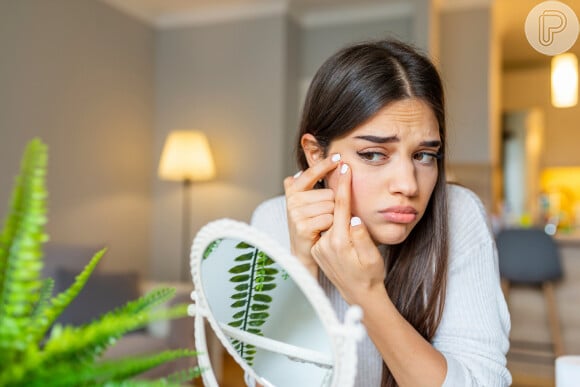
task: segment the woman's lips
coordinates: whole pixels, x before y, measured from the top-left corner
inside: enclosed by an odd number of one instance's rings
[[[405,224],[414,222],[416,220],[418,213],[413,207],[407,206],[395,206],[379,211],[379,212],[384,218],[386,220],[393,223],[400,223]]]

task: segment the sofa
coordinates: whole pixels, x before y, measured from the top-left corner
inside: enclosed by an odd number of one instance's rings
[[[162,307],[166,307],[179,303],[191,303],[190,294],[193,289],[193,283],[160,283],[141,279],[136,272],[106,272],[99,269],[99,264],[78,296],[61,315],[57,322],[76,325],[88,322],[102,314],[137,298],[148,291],[160,286],[176,287],[176,296]],[[194,319],[189,317],[172,320],[155,322],[145,328],[126,334],[104,353],[105,360],[125,356],[160,352],[164,350],[183,348],[194,349],[193,327]],[[42,277],[53,277],[55,294],[67,288],[99,249],[99,246],[88,246],[61,244],[49,242],[44,247],[44,264]],[[196,364],[196,358],[186,358],[165,364],[142,374],[140,378],[157,378]]]

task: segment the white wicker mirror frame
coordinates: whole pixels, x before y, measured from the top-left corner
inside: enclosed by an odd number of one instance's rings
[[[337,316],[323,290],[312,276],[292,255],[269,236],[245,223],[229,219],[221,219],[209,223],[200,230],[194,239],[190,257],[191,272],[195,290],[191,293],[194,304],[190,305],[189,314],[195,318],[195,334],[196,349],[199,353],[198,358],[199,366],[205,369],[201,376],[206,387],[217,387],[218,384],[210,363],[207,347],[204,323],[205,319],[228,352],[246,373],[247,379],[255,381],[265,386],[273,385],[256,373],[239,355],[229,343],[228,337],[209,309],[202,284],[201,267],[204,252],[211,243],[217,239],[228,238],[245,242],[262,250],[285,270],[301,290],[314,309],[331,341],[333,369],[330,387],[353,387],[355,378],[357,357],[356,343],[363,336],[364,330],[361,324],[362,312],[358,306],[351,306],[346,314],[344,323],[339,322]],[[292,350],[291,346],[279,345],[272,341],[274,348],[268,348],[282,354]]]

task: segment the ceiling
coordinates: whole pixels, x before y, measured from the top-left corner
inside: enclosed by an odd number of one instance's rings
[[[280,2],[282,1],[260,0],[218,0],[214,1],[210,0],[101,0],[130,14],[148,22],[154,24],[156,19],[164,16],[177,14],[187,12],[192,12],[204,10],[218,6],[225,7],[236,7],[253,5],[258,4],[266,4],[274,2]]]
[[[158,27],[187,16],[188,20],[201,20],[210,18],[211,16],[237,13],[260,12],[280,12],[285,9],[289,9],[298,14],[311,11],[332,10],[342,7],[352,9],[356,7],[364,7],[402,3],[402,0],[100,0]],[[491,3],[495,4],[496,27],[499,31],[502,48],[502,60],[504,68],[513,68],[530,67],[548,64],[551,58],[539,53],[532,48],[527,41],[524,32],[524,25],[528,13],[541,0],[438,0],[443,9],[462,7],[479,6]],[[580,1],[574,0],[562,0],[573,9],[576,14],[580,16]],[[576,43],[570,50],[580,55],[580,44]]]
[[[395,3],[407,2],[407,0],[287,0],[100,0],[154,25],[160,20],[186,14],[193,14],[198,13],[210,14],[214,12],[238,12],[243,13],[249,9],[260,10],[292,9],[297,12],[304,12],[324,8],[351,7],[356,6],[381,5]]]

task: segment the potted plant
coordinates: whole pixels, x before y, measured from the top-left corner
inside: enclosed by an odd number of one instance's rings
[[[47,195],[45,183],[47,160],[47,146],[37,138],[28,143],[23,157],[20,172],[16,179],[9,210],[0,235],[0,386],[91,386],[178,385],[199,376],[200,368],[192,367],[161,379],[149,381],[132,379],[137,375],[159,365],[179,358],[196,356],[194,351],[182,349],[106,361],[101,359],[101,355],[121,337],[132,330],[141,328],[154,321],[183,317],[187,315],[187,305],[183,304],[164,309],[154,308],[174,297],[175,288],[159,288],[104,315],[90,323],[79,326],[64,326],[54,322],[81,290],[106,250],[98,251],[68,289],[57,295],[52,295],[54,280],[40,278],[43,261],[42,245],[48,239],[44,229],[47,219],[46,205]]]

